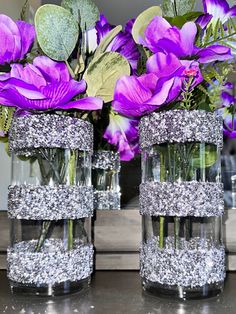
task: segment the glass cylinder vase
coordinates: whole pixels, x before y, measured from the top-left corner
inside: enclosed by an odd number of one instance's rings
[[[91,243],[91,229],[90,218],[93,214],[93,188],[91,184],[91,160],[93,141],[93,126],[89,123],[69,116],[50,114],[40,114],[19,117],[15,118],[12,124],[9,143],[12,154],[12,182],[9,188],[8,201],[8,216],[12,220],[11,245],[8,249],[8,276],[13,292],[50,296],[66,294],[81,290],[89,285],[91,273],[93,269],[93,247]]]
[[[222,240],[221,219],[224,210],[223,193],[223,186],[221,180],[220,152],[222,145],[222,132],[221,120],[212,113],[201,111],[174,110],[158,113],[154,113],[142,119],[140,125],[140,136],[142,152],[142,183],[140,187],[140,211],[143,218],[143,242],[140,256],[141,274],[144,290],[156,295],[171,296],[181,299],[204,298],[219,294],[223,289],[225,274],[225,255]]]
[[[95,190],[94,201],[94,208],[97,210],[120,210],[120,197],[121,197],[119,181],[120,165],[120,158],[119,153],[111,151],[102,150],[94,152],[92,164],[93,171],[92,172],[92,177],[93,185]]]

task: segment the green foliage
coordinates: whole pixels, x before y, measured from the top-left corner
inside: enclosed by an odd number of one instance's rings
[[[23,6],[21,11],[20,18],[22,21],[27,21],[28,19],[29,2],[29,1],[30,0],[26,0]]]
[[[172,17],[177,16],[181,16],[191,12],[194,11],[195,1],[196,0],[164,0],[163,3],[163,12],[164,16]]]
[[[162,11],[160,7],[158,6],[153,6],[142,12],[136,19],[132,29],[132,34],[134,39],[136,43],[139,43],[139,39],[144,37],[144,33],[148,25],[155,16],[162,16]]]
[[[89,65],[84,75],[84,79],[86,80],[87,84],[87,96],[94,96],[101,97],[105,102],[109,102],[113,100],[113,96],[116,83],[119,78],[124,75],[130,75],[130,67],[128,61],[118,53],[114,52],[107,52],[102,54],[97,58],[94,59]]]
[[[181,28],[185,23],[189,21],[193,21],[203,13],[201,12],[191,12],[182,16],[166,17],[164,18],[172,25],[174,25],[178,27],[179,28]]]
[[[118,35],[121,30],[122,32],[122,26],[120,25],[118,25],[107,34],[102,40],[96,50],[95,54],[95,58],[97,57],[106,51],[107,48],[113,39]]]
[[[219,44],[224,45],[230,48],[235,49],[234,44],[235,46],[236,40],[236,23],[231,17],[224,25],[219,19],[217,22],[209,24],[202,38],[199,38],[197,44],[201,47],[206,47],[213,44]]]
[[[233,72],[233,65],[227,62],[221,62],[214,66],[215,67],[210,66],[206,67],[207,68],[202,69],[202,74],[205,81],[209,84],[211,88],[208,91],[202,84],[198,86],[198,89],[202,92],[208,97],[209,105],[212,111],[213,110],[214,110],[221,106],[221,95],[223,88],[223,87],[227,80],[228,75],[232,72]]]
[[[207,168],[213,166],[216,162],[218,158],[217,149],[215,145],[211,145],[211,144],[206,145],[204,150],[199,149],[199,145],[195,144],[198,146],[191,152],[193,152],[192,159],[192,166],[195,168]]]
[[[2,132],[7,133],[9,131],[13,117],[15,109],[16,108],[10,107],[0,106],[0,131],[4,131]]]
[[[96,22],[99,20],[99,15],[100,15],[98,7],[95,4],[92,0],[63,0],[61,4],[61,6],[70,11],[79,23],[82,30],[83,31],[90,29],[94,27]]]
[[[79,31],[78,24],[74,18],[69,11],[59,6],[48,4],[40,7],[37,11],[35,17],[35,23],[38,42],[41,48],[46,55],[55,60],[60,61],[66,61],[70,56],[76,45],[78,39]]]

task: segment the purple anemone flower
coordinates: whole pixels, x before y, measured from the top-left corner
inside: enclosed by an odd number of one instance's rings
[[[0,103],[3,105],[16,107],[21,110],[35,110],[39,111],[61,109],[65,110],[70,109],[92,110],[101,109],[102,107],[102,100],[94,97],[87,97],[73,100],[75,97],[85,93],[86,89],[86,83],[83,79],[79,82],[72,79],[64,62],[56,62],[47,57],[42,56],[34,59],[33,64],[26,64],[25,66],[18,64],[12,64],[10,73],[0,75]]]
[[[112,111],[109,116],[110,121],[108,126],[104,134],[104,138],[112,145],[116,146],[120,154],[121,160],[126,161],[133,159],[135,155],[139,153],[138,127],[139,121],[137,120],[127,118],[120,115]]]
[[[203,28],[204,28],[210,23],[216,23],[219,19],[223,24],[230,18],[236,16],[236,5],[231,8],[226,0],[203,0],[203,5],[205,14],[200,16],[197,20],[196,22]]]
[[[128,60],[134,72],[135,70],[136,72],[137,68],[138,62],[140,55],[138,48],[132,37],[131,32],[132,27],[133,23],[133,20],[130,20],[125,27],[124,31],[119,33],[112,41],[107,48],[106,51],[112,51],[120,53],[123,56]],[[103,38],[107,35],[108,32],[114,28],[114,26],[110,25],[104,15],[100,15],[100,20],[96,23],[97,37],[97,43],[99,44]]]
[[[114,96],[113,106],[116,111],[125,116],[134,117],[139,117],[154,111],[167,104],[177,99],[181,96],[181,93],[185,88],[186,83],[191,79],[191,89],[202,82],[203,79],[200,71],[198,61],[180,60],[173,54],[167,54],[160,52],[150,57],[147,62],[147,74],[141,75],[140,77],[132,76],[124,76],[117,81]]]
[[[35,30],[34,26],[30,24],[23,21],[19,21],[15,22],[10,18],[6,15],[0,14],[0,63],[1,65],[22,60],[29,51],[35,39]]]
[[[205,48],[199,48],[195,46],[195,40],[197,33],[197,25],[193,22],[189,22],[185,23],[181,29],[180,29],[175,26],[171,26],[164,18],[157,16],[150,23],[147,27],[145,33],[145,39],[140,39],[140,43],[149,48],[153,53],[160,52],[171,53],[175,54],[179,58],[192,58],[192,57],[200,63],[207,63],[215,61],[224,61],[232,58],[231,49],[225,46],[220,45],[216,44],[215,45],[211,45]]]

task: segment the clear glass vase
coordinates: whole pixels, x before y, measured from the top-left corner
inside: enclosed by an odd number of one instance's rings
[[[120,158],[119,153],[110,151],[101,150],[95,152],[93,156],[93,162],[92,169],[93,167],[92,176],[92,182],[95,189],[95,204],[94,206],[96,210],[120,210],[120,199],[121,197],[119,180],[120,166]]]
[[[12,153],[12,182],[9,188],[8,203],[8,215],[12,220],[11,245],[8,249],[8,276],[13,292],[49,296],[61,295],[78,291],[88,286],[93,268],[93,247],[91,243],[91,227],[90,218],[93,214],[93,189],[91,185],[91,153],[92,127],[84,121],[69,117],[53,115],[32,115],[34,116],[18,117],[14,120],[10,135],[10,145]],[[84,137],[84,144],[75,142],[72,136]],[[83,132],[91,132],[86,138]],[[22,129],[26,130],[22,138]],[[50,127],[50,133],[45,134]]]
[[[201,112],[174,111],[166,115],[155,113],[141,121],[142,171],[142,183],[140,187],[140,210],[143,218],[143,243],[140,256],[141,274],[144,290],[156,295],[171,296],[182,299],[205,298],[219,294],[223,289],[225,274],[224,248],[222,240],[221,218],[224,210],[223,195],[223,188],[220,182],[221,177],[220,154],[221,139],[218,119],[212,114]],[[208,136],[214,132],[219,134],[218,138]],[[195,120],[192,126],[187,125]],[[202,136],[201,129],[205,132]],[[172,132],[172,126],[176,132]],[[156,139],[156,133],[160,135]]]

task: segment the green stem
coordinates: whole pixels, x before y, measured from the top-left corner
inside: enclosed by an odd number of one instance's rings
[[[35,252],[39,252],[41,249],[46,239],[49,229],[51,225],[51,221],[43,221],[42,226],[42,227],[39,239],[38,240],[35,250]]]
[[[159,242],[159,248],[162,249],[163,249],[164,245],[164,227],[165,219],[162,215],[160,218],[160,227]]]
[[[74,180],[75,181],[76,156],[75,152],[73,151],[72,150],[70,154],[69,165],[69,181],[70,185],[74,185],[75,184]],[[67,221],[67,232],[68,230],[67,246],[68,250],[72,250],[73,248],[73,220],[69,219]]]

